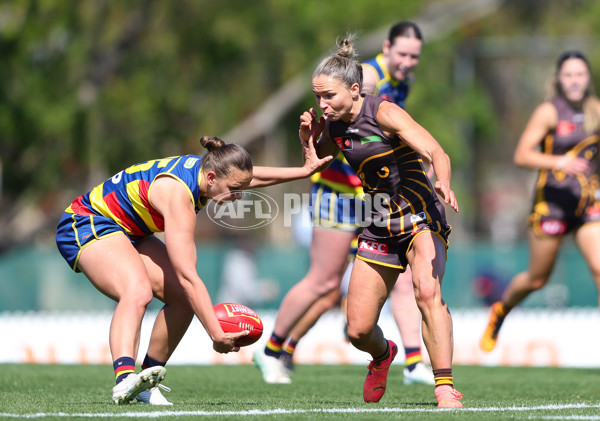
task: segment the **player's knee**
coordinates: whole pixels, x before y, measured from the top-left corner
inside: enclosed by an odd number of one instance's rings
[[[370,337],[371,331],[366,325],[359,323],[355,323],[349,322],[347,331],[348,337],[350,341],[355,347],[361,344],[366,342],[369,337]]]
[[[353,346],[360,348],[360,344],[362,344],[365,340],[365,335],[356,330],[351,330],[349,325],[348,327],[348,333],[347,331],[349,341],[350,341]]]
[[[164,306],[164,310],[168,310],[171,319],[176,320],[179,327],[185,326],[189,326],[191,323],[195,314],[191,305],[188,300],[185,300],[181,302],[176,302],[171,304],[167,304]]]
[[[531,291],[536,291],[540,289],[544,286],[545,286],[549,278],[545,277],[538,277],[536,278],[531,278],[529,284]]]
[[[339,290],[341,282],[341,278],[338,276],[329,276],[331,277],[308,278],[303,281],[303,285],[306,290],[313,292],[316,296],[322,297],[328,294],[332,293],[332,291]]]
[[[153,292],[151,286],[149,282],[139,282],[127,289],[119,301],[122,302],[124,301],[136,307],[145,308],[149,305],[153,298]]]
[[[425,279],[417,282],[417,286],[414,291],[415,293],[415,299],[419,308],[421,309],[425,308],[429,308],[441,302],[440,288],[437,286],[437,282],[432,279]]]
[[[341,293],[339,287],[335,288],[323,297],[322,301],[322,305],[325,311],[331,309],[337,305],[340,299]]]

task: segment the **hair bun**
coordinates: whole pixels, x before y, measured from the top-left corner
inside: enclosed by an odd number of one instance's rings
[[[209,151],[209,152],[216,149],[220,148],[225,145],[225,142],[221,139],[217,137],[209,136],[201,136],[200,141],[201,145]]]
[[[345,58],[352,59],[357,58],[358,54],[353,44],[356,38],[356,34],[349,34],[339,42],[338,47],[337,55]]]

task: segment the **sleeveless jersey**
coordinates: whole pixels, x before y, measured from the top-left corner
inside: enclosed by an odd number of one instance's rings
[[[568,175],[564,171],[545,169],[540,170],[536,184],[536,189],[533,207],[533,212],[542,215],[551,215],[553,206],[557,204],[564,209],[569,209],[574,216],[580,216],[587,206],[594,202],[595,191],[598,187],[598,178],[596,174],[598,155],[599,140],[598,132],[586,132],[584,128],[584,113],[580,110],[575,110],[563,97],[555,97],[551,101],[558,113],[558,122],[555,129],[546,135],[541,144],[542,151],[546,154],[576,156],[590,161],[590,168],[587,174]]]
[[[126,231],[130,238],[135,239],[150,235],[155,232],[164,232],[164,218],[150,203],[150,190],[154,181],[160,176],[169,176],[181,182],[187,189],[197,212],[207,203],[207,199],[200,196],[201,167],[202,157],[194,155],[184,155],[149,161],[129,167],[93,189],[85,195],[77,197],[64,212],[82,215],[99,215],[107,217],[113,220]]]
[[[314,182],[323,184],[341,193],[353,193],[358,194],[362,193],[360,180],[356,178],[354,172],[343,157],[338,155],[329,167],[322,172],[314,174],[310,179]],[[404,108],[405,102],[409,92],[409,85],[403,81],[398,81],[392,80],[385,66],[383,53],[376,57],[365,62],[364,64],[373,67],[376,71],[379,77],[376,87],[378,92],[378,96],[382,97]]]
[[[365,96],[361,111],[355,120],[349,123],[342,121],[329,121],[329,133],[362,183],[366,198],[370,197],[374,204],[371,208],[371,220],[385,220],[385,224],[371,224],[364,230],[377,237],[387,237],[411,233],[417,230],[419,224],[438,222],[446,223],[445,212],[424,170],[422,160],[416,152],[397,137],[389,138],[382,131],[376,119],[377,111],[384,99],[380,97]],[[377,208],[376,201],[383,197],[385,201],[385,209]]]
[[[377,96],[383,97],[387,100],[392,102],[403,108],[409,92],[409,85],[404,81],[400,81],[392,79],[387,70],[383,53],[379,53],[376,57],[366,61],[364,64],[373,68],[378,73],[378,80],[376,84]]]

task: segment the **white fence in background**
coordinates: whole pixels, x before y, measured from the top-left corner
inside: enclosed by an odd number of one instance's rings
[[[555,311],[543,310],[515,310],[505,321],[497,348],[489,354],[479,350],[478,341],[488,319],[486,309],[453,311],[455,344],[454,363],[458,365],[551,366],[570,367],[600,367],[600,312],[593,308]],[[108,332],[111,320],[111,313],[90,314],[86,313],[51,314],[43,313],[0,313],[0,363],[109,364],[111,360],[108,344]],[[330,312],[322,318],[297,347],[296,362],[300,364],[366,364],[370,357],[352,347],[343,337],[343,318],[339,312]],[[224,355],[213,352],[210,340],[199,322],[195,320],[168,364],[247,364],[252,362],[252,352],[266,341],[272,330],[275,313],[261,313],[265,329],[261,341],[236,353]],[[387,338],[401,342],[400,335],[390,314],[384,311],[380,324]],[[144,357],[155,314],[149,314],[144,321],[138,362]],[[401,351],[395,361],[403,363],[403,355]]]

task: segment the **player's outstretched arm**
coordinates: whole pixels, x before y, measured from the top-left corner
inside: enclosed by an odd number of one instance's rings
[[[377,120],[385,132],[395,135],[402,139],[414,150],[421,155],[423,159],[431,163],[437,179],[434,187],[436,191],[441,197],[443,201],[457,212],[459,211],[458,203],[454,193],[450,186],[451,172],[450,159],[441,146],[428,131],[412,119],[409,114],[401,108],[394,104],[385,102],[381,104],[377,114]]]
[[[328,155],[319,158],[315,145],[314,137],[304,139],[301,136],[301,143],[304,159],[304,165],[301,167],[274,167],[254,166],[253,171],[253,179],[248,187],[263,187],[282,183],[309,177],[313,174],[327,167],[332,160],[334,156]]]

